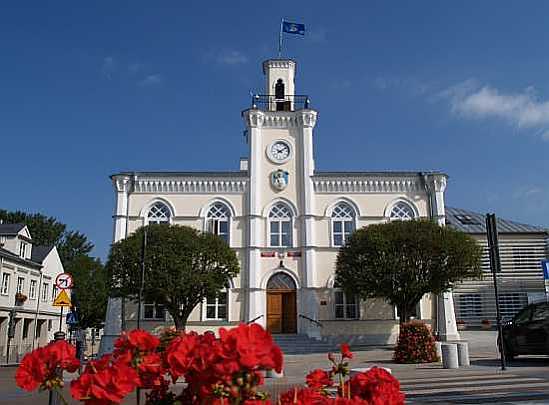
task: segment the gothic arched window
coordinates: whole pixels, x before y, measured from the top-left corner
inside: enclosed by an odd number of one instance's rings
[[[155,202],[150,208],[147,216],[147,220],[148,224],[156,224],[169,223],[171,214],[169,209],[167,205],[161,202]]]
[[[334,246],[344,246],[348,239],[355,229],[355,211],[350,204],[344,202],[340,202],[333,208],[331,216],[332,226],[332,238]]]
[[[206,221],[206,227],[207,231],[215,234],[219,236],[224,239],[227,244],[229,244],[230,222],[230,218],[231,214],[229,208],[224,204],[220,202],[217,202],[212,205],[208,211]]]
[[[271,209],[269,213],[269,222],[270,244],[271,247],[288,247],[292,246],[292,213],[289,207],[283,203],[276,203]]]
[[[413,208],[407,202],[399,201],[392,207],[389,216],[390,220],[410,220],[415,218],[415,212]]]

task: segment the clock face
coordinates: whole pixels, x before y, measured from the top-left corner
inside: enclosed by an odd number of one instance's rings
[[[283,141],[276,141],[271,144],[268,152],[269,156],[274,162],[278,163],[282,163],[288,160],[290,156],[290,145]]]

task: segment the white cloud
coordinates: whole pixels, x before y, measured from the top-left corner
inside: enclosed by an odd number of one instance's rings
[[[248,62],[248,57],[239,51],[233,50],[225,51],[219,54],[216,59],[218,63],[225,65],[237,65],[244,64]]]
[[[520,129],[534,129],[541,134],[542,139],[549,141],[549,101],[540,100],[532,86],[519,93],[506,93],[487,85],[481,85],[475,80],[468,80],[439,93],[440,97],[448,99],[453,112],[466,118],[487,119],[501,119]]]
[[[142,87],[149,87],[156,86],[162,84],[164,80],[162,76],[159,74],[152,74],[145,77],[145,78],[138,82],[138,85]]]
[[[102,74],[109,79],[113,78],[112,77],[112,75],[116,70],[116,66],[117,68],[116,62],[114,58],[110,56],[103,58],[103,61],[101,69]]]

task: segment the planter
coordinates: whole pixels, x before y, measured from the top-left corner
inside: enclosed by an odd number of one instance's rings
[[[28,298],[27,296],[21,293],[16,293],[15,296],[15,301],[16,305],[23,305],[24,303]]]

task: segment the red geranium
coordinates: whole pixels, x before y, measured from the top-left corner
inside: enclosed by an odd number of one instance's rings
[[[374,367],[366,372],[355,375],[350,381],[351,396],[361,398],[373,405],[399,405],[404,404],[404,395],[400,390],[400,385],[399,381],[383,368]]]
[[[321,389],[333,385],[333,382],[329,373],[324,370],[320,369],[316,369],[309,373],[306,377],[306,382],[308,387],[314,389]]]
[[[348,344],[344,343],[345,344],[341,344],[341,354],[343,359],[348,358],[346,359],[351,359],[353,358],[353,354],[350,350],[350,346]]]

